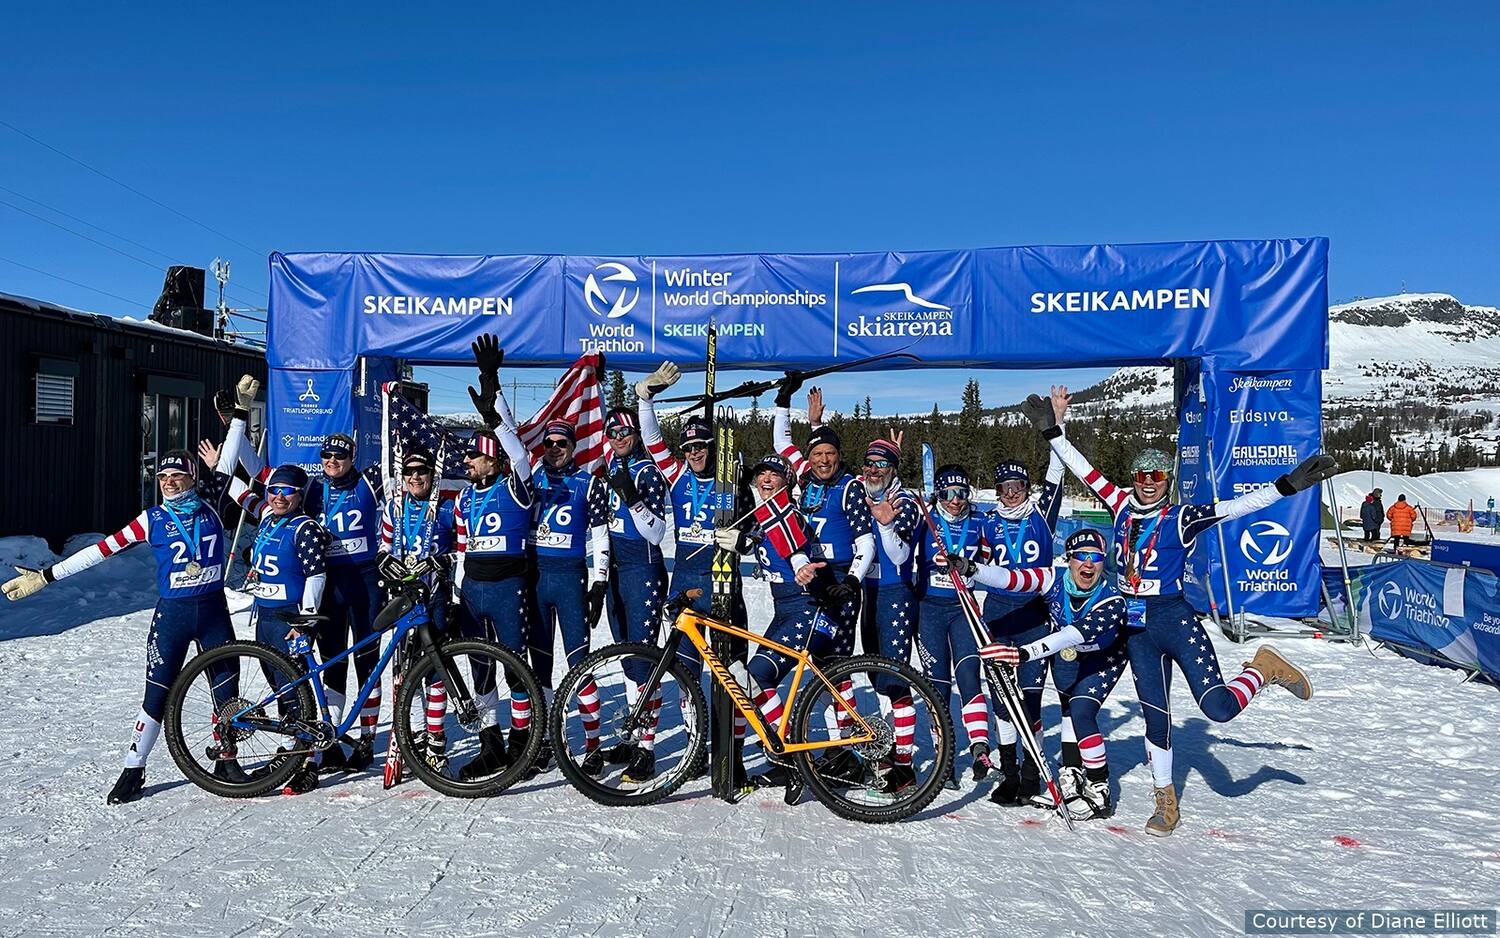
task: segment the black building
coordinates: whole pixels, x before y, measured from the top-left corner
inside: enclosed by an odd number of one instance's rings
[[[112,532],[158,498],[154,479],[157,455],[178,447],[195,451],[200,438],[220,442],[225,432],[211,402],[215,391],[232,387],[242,374],[266,377],[265,353],[257,348],[151,322],[128,321],[72,310],[37,300],[0,294],[0,469],[9,489],[0,503],[0,536],[24,534],[42,535],[56,551],[67,537],[84,532]],[[259,409],[251,420],[258,425],[264,414]]]

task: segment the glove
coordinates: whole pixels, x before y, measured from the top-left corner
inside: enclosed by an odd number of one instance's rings
[[[238,398],[236,392],[226,389],[220,389],[214,393],[212,400],[214,409],[222,421],[227,424],[234,417],[234,413],[238,405]]]
[[[747,535],[735,528],[716,529],[714,539],[716,546],[721,549],[737,555],[748,551],[747,543],[748,539]]]
[[[1057,425],[1054,412],[1050,403],[1036,394],[1031,394],[1020,404],[1020,409],[1037,431],[1045,435]]]
[[[621,465],[608,476],[608,482],[611,487],[619,496],[625,505],[630,506],[638,503],[641,499],[639,492],[635,485],[631,474],[627,466]]]
[[[259,392],[260,382],[251,375],[244,375],[236,385],[235,394],[238,409],[248,412]]]
[[[501,418],[495,406],[495,392],[486,394],[484,390],[477,390],[469,385],[468,390],[477,412],[488,429],[495,430],[501,423]],[[481,386],[485,379],[481,378]]]
[[[597,621],[604,607],[607,584],[603,579],[595,582],[589,587],[586,598],[586,624],[591,625]]]
[[[857,598],[862,592],[862,584],[860,580],[852,575],[847,575],[842,579],[825,588],[824,595],[829,602],[841,604],[850,602]]]
[[[779,407],[791,407],[792,397],[803,385],[805,378],[801,371],[793,370],[785,372],[785,376],[778,386],[778,390],[775,400],[775,405]]]
[[[1278,491],[1286,497],[1308,489],[1338,473],[1339,466],[1334,458],[1325,454],[1319,454],[1308,458],[1290,472],[1279,477],[1275,484]]]
[[[1013,668],[1031,659],[1025,649],[1008,643],[996,642],[984,646],[979,649],[979,654],[984,660],[1001,664],[1007,665]]]
[[[51,582],[42,570],[24,570],[20,575],[7,581],[0,586],[7,598],[12,601],[20,600],[37,592]]]
[[[634,388],[637,397],[642,400],[649,401],[657,394],[673,385],[680,377],[680,369],[672,362],[666,361],[654,372],[646,378],[635,383]]]
[[[497,336],[488,334],[479,336],[470,346],[480,374],[482,388],[486,379],[491,379],[498,390],[498,373],[503,361],[504,351],[499,345]]]
[[[978,563],[964,556],[950,553],[940,555],[953,570],[957,572],[959,576],[966,578],[973,577],[978,568]]]

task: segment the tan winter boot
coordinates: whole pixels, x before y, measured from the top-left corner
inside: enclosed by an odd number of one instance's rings
[[[1168,836],[1180,823],[1180,815],[1175,786],[1155,789],[1156,811],[1147,822],[1145,828],[1148,834],[1160,837]]]
[[[1267,645],[1262,645],[1257,650],[1252,660],[1244,663],[1244,667],[1256,669],[1267,683],[1281,686],[1303,701],[1312,698],[1313,690],[1310,680],[1304,672],[1288,661],[1275,649]]]

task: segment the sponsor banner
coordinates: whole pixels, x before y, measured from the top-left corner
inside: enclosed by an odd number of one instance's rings
[[[353,425],[353,399],[350,372],[271,368],[269,373],[268,400],[269,430],[268,463],[273,466],[289,463],[299,464],[311,473],[321,473],[319,453],[323,439],[332,432],[349,432]]]
[[[1490,572],[1471,568],[1453,568],[1413,559],[1408,559],[1350,570],[1355,581],[1356,607],[1362,627],[1374,638],[1430,651],[1449,662],[1500,677],[1500,581]]]
[[[470,342],[481,333],[497,332],[510,362],[567,365],[584,352],[602,351],[614,367],[654,368],[663,357],[701,361],[708,318],[720,324],[719,363],[727,367],[809,367],[910,346],[929,365],[1087,366],[1202,358],[1223,369],[1319,369],[1327,363],[1326,241],[1317,239],[811,255],[593,256],[455,256],[354,254],[272,254],[268,360],[274,368],[352,368],[358,356],[398,357],[414,363],[466,361]]]
[[[1321,374],[1315,371],[1246,374],[1202,369],[1202,451],[1205,473],[1201,495],[1183,501],[1207,502],[1215,490],[1222,501],[1235,498],[1274,484],[1275,480],[1320,449]],[[1279,500],[1263,511],[1221,525],[1223,553],[1217,533],[1200,539],[1189,566],[1189,600],[1203,609],[1210,595],[1222,612],[1226,611],[1222,565],[1228,563],[1232,609],[1261,615],[1292,617],[1316,614],[1321,605],[1319,542],[1321,522],[1318,492],[1310,491]],[[1197,434],[1187,432],[1196,424],[1182,414],[1184,446],[1199,446]],[[1277,419],[1260,419],[1267,414],[1275,414]],[[1207,476],[1211,456],[1212,482]]]

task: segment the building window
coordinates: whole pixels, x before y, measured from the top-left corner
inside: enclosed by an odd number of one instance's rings
[[[35,377],[34,423],[45,424],[72,425],[74,421],[74,393],[75,377],[71,374],[50,373],[65,370],[60,368],[46,368],[45,364],[39,364]]]

